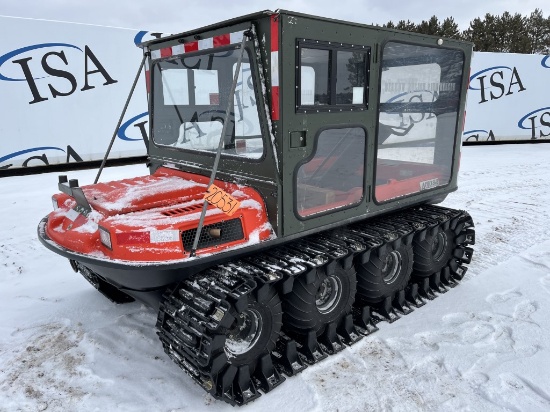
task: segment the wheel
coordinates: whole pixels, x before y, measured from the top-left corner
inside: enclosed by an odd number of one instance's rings
[[[405,288],[410,279],[413,265],[413,250],[411,245],[407,245],[401,244],[398,248],[394,249],[389,248],[379,256],[377,253],[371,253],[370,259],[365,265],[359,265],[357,280],[357,287],[358,299],[365,303],[373,304],[378,303],[389,297],[393,297],[395,293]]]
[[[420,277],[427,277],[439,271],[446,266],[453,253],[453,251],[456,245],[454,240],[455,236],[452,230],[442,230],[440,228],[432,235],[426,235],[425,239],[421,241],[413,240],[414,257],[413,274]]]
[[[290,332],[303,335],[312,330],[319,336],[323,333],[326,325],[332,322],[339,322],[343,316],[349,313],[354,302],[356,290],[356,274],[354,269],[345,270],[337,264],[330,274],[325,273],[327,268],[323,267],[315,269],[315,278],[313,282],[308,284],[306,280],[306,276],[302,276],[295,280],[292,292],[284,296],[283,305],[284,312],[283,317],[285,326]]]
[[[237,367],[248,364],[251,374],[254,372],[258,358],[262,355],[269,352],[274,349],[278,337],[282,326],[282,314],[281,301],[274,287],[269,290],[267,298],[260,303],[250,294],[248,298],[248,306],[241,313],[237,314],[233,323],[225,332],[226,337],[224,347],[229,363]]]
[[[274,349],[282,327],[282,312],[281,301],[275,287],[271,285],[258,285],[254,278],[245,273],[236,273],[217,266],[217,271],[208,270],[165,290],[159,309],[156,328],[165,352],[200,385],[215,397],[233,404],[243,404],[259,397],[258,387],[265,392],[281,383],[285,379],[273,368],[270,352]]]

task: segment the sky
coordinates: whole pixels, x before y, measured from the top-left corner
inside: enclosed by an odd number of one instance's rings
[[[537,8],[541,9],[546,18],[549,14],[548,0],[467,0],[444,1],[440,0],[417,0],[413,1],[393,0],[281,0],[277,2],[271,1],[253,0],[216,0],[191,2],[183,0],[103,0],[85,1],[63,0],[0,0],[0,15],[52,20],[173,33],[181,32],[242,15],[267,9],[274,10],[278,8],[327,17],[369,24],[383,24],[389,21],[410,20],[417,23],[436,15],[441,21],[447,17],[453,17],[461,30],[468,28],[470,21],[487,13],[499,15],[506,11],[528,15]]]

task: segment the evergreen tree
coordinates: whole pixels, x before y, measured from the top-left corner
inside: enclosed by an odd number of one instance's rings
[[[550,16],[546,19],[544,18],[541,10],[537,8],[530,15],[526,22],[527,28],[527,33],[529,40],[529,49],[526,53],[531,53],[550,54]]]
[[[527,53],[550,54],[550,16],[545,18],[541,10],[537,8],[527,17],[517,13],[513,15],[507,11],[499,16],[488,13],[482,18],[476,18],[471,21],[467,29],[461,32],[453,17],[447,17],[441,24],[435,15],[428,20],[424,20],[419,24],[410,21],[400,20],[396,25],[390,20],[384,27],[430,35],[466,40],[474,43],[474,50],[488,52]]]
[[[396,29],[408,31],[412,32],[416,32],[416,24],[407,19],[406,23],[405,20],[400,20],[395,27]]]
[[[430,35],[439,35],[441,28],[438,18],[434,15],[427,21],[423,20],[417,27],[416,30],[418,33]]]
[[[498,37],[500,40],[500,46],[497,51],[512,53],[528,53],[530,48],[529,39],[526,33],[526,18],[517,13],[512,16],[509,12],[505,12],[496,20],[496,30]]]
[[[460,39],[462,38],[461,33],[456,22],[455,22],[453,17],[447,17],[441,25],[439,35],[443,37],[449,38]]]
[[[463,34],[464,39],[474,43],[474,51],[496,52],[501,51],[501,46],[502,40],[500,39],[501,35],[498,25],[497,26],[498,17],[487,12],[483,20],[476,18],[470,22],[470,26]]]

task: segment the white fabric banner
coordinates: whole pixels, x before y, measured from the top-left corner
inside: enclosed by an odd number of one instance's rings
[[[142,58],[142,51],[133,43],[143,41],[143,37],[151,38],[146,32],[107,27],[0,16],[0,36],[3,40],[0,44],[0,169],[49,165],[61,163],[102,159],[111,139]],[[114,144],[110,158],[116,158],[146,155],[142,134],[147,130],[147,101],[144,74],[139,81]]]
[[[476,52],[473,57],[468,95],[466,122],[462,140],[470,142],[500,140],[520,140],[543,139],[550,140],[550,56],[501,53],[492,53]]]
[[[98,160],[103,158],[142,58],[142,53],[136,44],[157,34],[134,30],[70,23],[0,16],[0,38],[4,39],[0,45],[0,169],[49,165],[70,162]],[[476,52],[473,59],[463,141],[550,139],[550,56]],[[117,158],[146,155],[143,137],[148,131],[147,100],[144,78],[142,74],[114,144],[110,158]]]

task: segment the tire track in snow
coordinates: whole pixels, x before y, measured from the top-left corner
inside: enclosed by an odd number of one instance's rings
[[[463,147],[462,170],[459,176],[459,190],[449,195],[443,205],[466,210],[472,215],[476,228],[476,242],[474,256],[466,277],[468,279],[519,254],[526,249],[549,238],[550,230],[548,223],[550,219],[550,193],[548,189],[548,179],[541,171],[547,169],[547,158],[550,152],[548,147],[540,147],[536,151],[528,147],[503,146],[499,147]],[[487,161],[468,165],[472,158],[479,160],[479,151],[486,153]],[[529,157],[532,161],[526,164],[525,157]],[[469,152],[477,152],[469,158]]]
[[[83,337],[83,333],[79,328],[75,329],[59,322],[53,322],[17,331],[14,335],[22,340],[18,347],[8,349],[12,354],[0,368],[3,377],[0,383],[0,408],[5,407],[9,410],[22,410],[37,411],[70,409],[87,394],[87,391],[75,383],[80,375],[79,367],[84,361],[85,355],[77,348]],[[7,356],[3,356],[2,360],[6,360]]]
[[[521,292],[513,290],[491,294],[486,298],[489,303],[509,308],[510,302],[514,303],[509,313],[496,314],[491,312],[455,312],[442,317],[441,329],[416,333],[410,338],[379,339],[376,335],[365,339],[333,360],[308,369],[304,373],[318,395],[320,404],[329,410],[364,410],[368,411],[389,410],[470,410],[473,404],[477,410],[497,411],[509,409],[511,404],[499,402],[486,387],[493,388],[493,382],[486,372],[498,365],[521,358],[534,356],[540,349],[539,345],[517,342],[514,335],[518,330],[523,335],[535,333],[541,327],[530,319],[537,310],[537,304],[524,298]],[[538,393],[531,393],[531,398],[539,399]],[[381,327],[398,327],[398,323]],[[522,396],[527,397],[528,387]],[[347,399],[343,406],[340,399]],[[347,404],[354,406],[346,409]],[[423,311],[426,307],[417,310]]]

